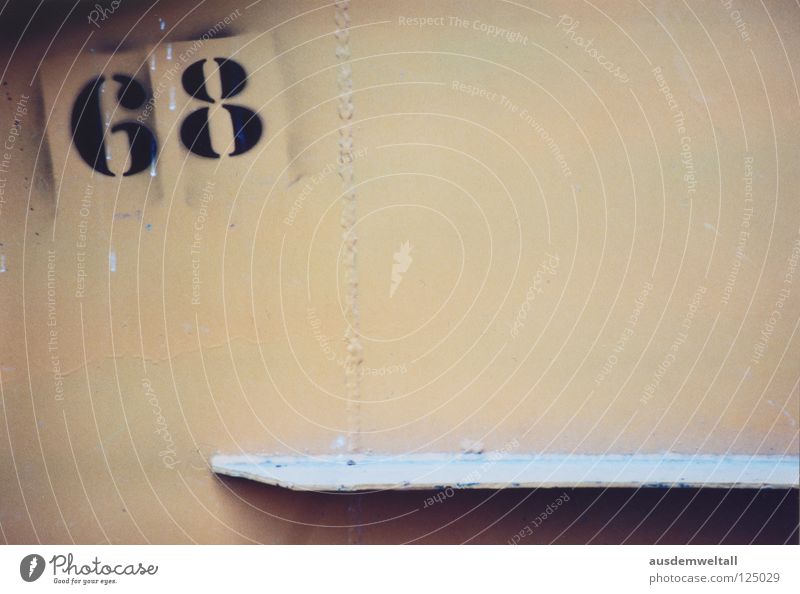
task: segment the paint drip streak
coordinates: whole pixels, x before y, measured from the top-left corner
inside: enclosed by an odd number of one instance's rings
[[[357,219],[357,203],[354,185],[352,120],[354,111],[352,92],[353,85],[351,64],[349,0],[335,0],[336,56],[339,63],[337,74],[337,84],[339,92],[338,107],[338,116],[341,122],[338,139],[338,170],[343,186],[343,207],[340,221],[343,231],[343,267],[345,271],[345,312],[347,327],[344,338],[346,344],[345,377],[347,395],[348,447],[349,451],[357,451],[359,446],[358,439],[360,428],[360,370],[363,348],[360,341],[359,328],[360,316],[358,303],[357,236],[355,227]]]

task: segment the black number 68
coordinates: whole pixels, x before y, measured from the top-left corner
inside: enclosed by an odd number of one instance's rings
[[[109,169],[105,142],[106,134],[100,99],[106,77],[100,76],[89,81],[78,94],[72,111],[71,124],[73,141],[79,154],[86,163],[96,171],[108,176],[116,175]],[[142,122],[125,121],[110,128],[110,133],[127,132],[129,144],[130,165],[124,176],[134,175],[148,168],[157,157],[157,142],[154,133]],[[224,103],[220,106],[229,113],[232,125],[234,146],[230,156],[238,156],[250,150],[260,139],[263,129],[260,117],[249,108],[239,105]],[[190,152],[199,156],[210,158],[221,158],[212,145],[209,127],[209,107],[203,107],[188,114],[180,127],[181,141]],[[225,58],[215,58],[222,89],[220,100],[224,101],[241,93],[246,85],[247,77],[243,67],[236,62]],[[117,102],[122,108],[132,111],[142,108],[148,100],[148,94],[143,85],[132,77],[122,74],[116,74],[111,78],[118,83]],[[216,101],[208,94],[203,67],[206,59],[195,62],[186,68],[182,77],[183,90],[196,99],[212,105]]]

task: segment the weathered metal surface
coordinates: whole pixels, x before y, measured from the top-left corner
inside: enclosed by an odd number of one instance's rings
[[[26,30],[32,7],[0,17],[3,64],[0,101],[3,188],[0,216],[0,398],[0,521],[6,540],[17,542],[319,541],[357,537],[327,526],[358,525],[368,513],[374,540],[409,539],[428,530],[425,518],[403,525],[388,520],[419,509],[418,495],[383,496],[390,506],[324,498],[221,478],[211,471],[211,456],[262,452],[271,457],[491,453],[535,459],[539,456],[798,456],[799,292],[797,288],[800,229],[797,189],[799,11],[792,3],[742,2],[736,21],[723,3],[583,3],[356,1],[349,7],[349,62],[334,4],[314,1],[206,2],[161,1],[149,11],[131,1],[89,23],[96,2],[46,4]],[[114,178],[92,169],[74,142],[71,122],[77,98],[97,76],[105,76],[101,124],[143,123],[157,139],[157,161],[137,174],[125,176],[130,140],[123,129],[109,134],[105,161]],[[185,144],[186,119],[207,108],[214,159]],[[238,147],[228,106],[256,111],[264,128]],[[356,223],[344,208],[341,156],[352,157]],[[205,58],[206,95],[187,92],[186,69]],[[139,81],[148,100],[120,102],[118,73]],[[239,88],[217,70],[216,58],[228,58],[245,69],[247,84]],[[487,499],[484,526],[504,515],[513,495]],[[351,155],[342,127],[352,80]],[[355,245],[342,242],[346,229],[358,231]],[[450,524],[449,512],[433,511],[441,525]],[[496,539],[517,528],[503,523]]]

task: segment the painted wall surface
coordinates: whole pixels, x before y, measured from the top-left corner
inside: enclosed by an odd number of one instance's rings
[[[330,454],[356,452],[652,453],[797,455],[800,299],[799,111],[798,69],[800,10],[790,2],[626,3],[354,1],[346,14],[325,1],[172,2],[152,6],[131,2],[70,5],[50,2],[26,29],[30,11],[12,4],[2,22],[0,217],[0,398],[0,525],[7,542],[288,542],[509,541],[562,492],[456,493],[425,504],[435,494],[303,495],[212,475],[207,462],[212,453]],[[671,495],[571,490],[573,505],[527,542],[650,541],[792,539],[797,492]],[[97,126],[140,125],[155,133],[157,159],[132,176],[125,127],[110,133],[97,163],[82,156],[71,127],[78,95],[102,74]],[[184,136],[207,110],[213,159],[188,150]],[[352,157],[354,194],[346,191],[339,159]],[[191,67],[204,58],[205,93],[192,86]],[[242,117],[259,119],[261,130],[234,131]],[[213,59],[240,65],[247,84],[235,85],[236,74]],[[707,523],[723,502],[739,511]]]

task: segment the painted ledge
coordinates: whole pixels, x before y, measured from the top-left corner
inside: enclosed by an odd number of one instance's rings
[[[302,456],[216,455],[211,458],[211,469],[217,473],[301,491],[355,491],[385,489],[485,488],[584,487],[639,487],[643,486],[752,488],[765,487],[785,488],[798,486],[800,460],[797,456],[701,455],[661,454],[633,455],[550,455],[512,456],[489,452],[481,454],[426,454],[391,456],[371,455],[331,456]]]

